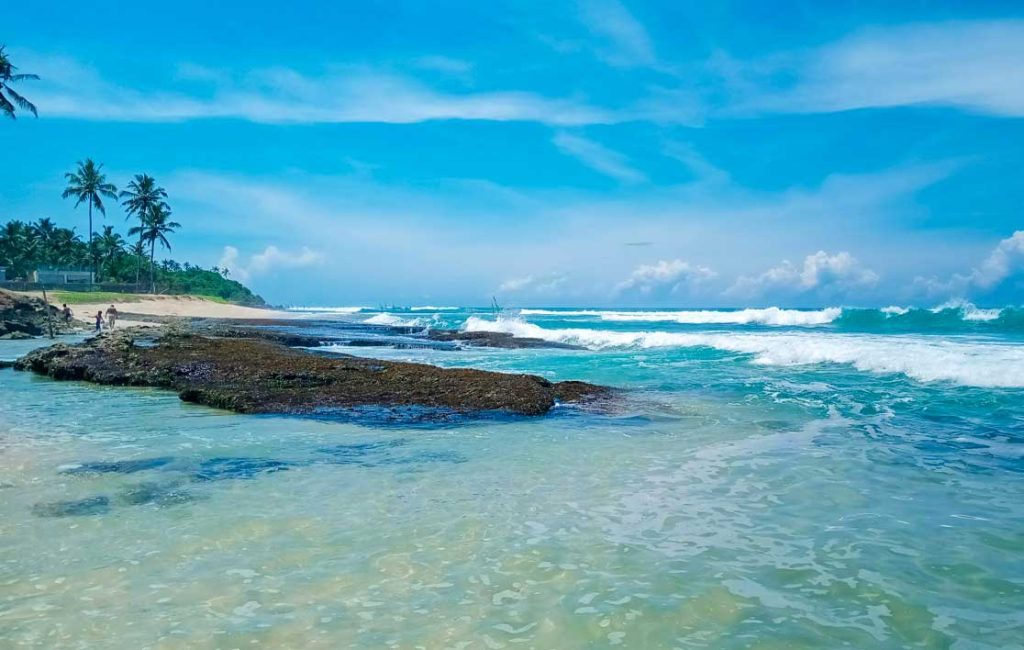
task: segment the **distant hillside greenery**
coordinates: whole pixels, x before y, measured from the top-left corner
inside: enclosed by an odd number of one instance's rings
[[[137,243],[131,246],[109,225],[93,237],[92,255],[87,243],[72,229],[58,227],[49,219],[41,219],[33,223],[13,220],[0,225],[0,267],[6,267],[7,280],[28,279],[36,269],[91,270],[95,261],[96,282],[108,285],[130,285],[138,289],[140,276],[145,278],[144,286],[156,293],[203,295],[243,305],[264,305],[264,300],[239,282],[228,278],[228,270],[215,267],[209,269],[169,260],[151,262],[150,253]]]

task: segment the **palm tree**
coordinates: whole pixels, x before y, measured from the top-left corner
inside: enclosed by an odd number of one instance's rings
[[[30,270],[28,267],[35,255],[35,242],[32,236],[31,228],[23,222],[18,220],[13,220],[6,223],[0,231],[0,264],[10,269],[12,277],[26,277]]]
[[[114,232],[113,226],[103,226],[103,231],[97,238],[95,243],[98,256],[100,263],[100,267],[103,271],[105,280],[112,275],[111,271],[119,259],[125,252],[125,242],[121,235]]]
[[[34,116],[38,116],[36,107],[25,98],[11,88],[9,84],[29,80],[38,80],[39,76],[32,74],[15,74],[16,68],[10,61],[4,50],[6,46],[0,45],[0,111],[12,119],[16,119],[16,109],[31,112]]]
[[[58,229],[51,219],[47,218],[42,218],[35,223],[30,225],[31,236],[35,243],[38,253],[38,259],[44,264],[48,264],[52,263],[52,256],[54,239]]]
[[[59,267],[79,266],[89,263],[90,258],[89,253],[85,245],[78,236],[73,229],[63,228],[57,228],[50,243],[50,252],[52,263]]]
[[[105,196],[117,200],[116,188],[113,184],[106,182],[106,176],[101,172],[103,165],[96,165],[91,159],[87,159],[83,162],[79,161],[77,172],[64,174],[69,184],[62,194],[62,198],[76,197],[76,207],[87,200],[89,208],[89,246],[94,276],[97,271],[96,257],[93,248],[93,236],[92,211],[94,207],[105,216],[105,210],[101,197]]]
[[[128,230],[130,236],[139,235],[140,241],[150,244],[150,259],[151,293],[155,293],[155,267],[154,260],[156,243],[158,242],[169,251],[172,249],[166,236],[179,228],[180,224],[169,220],[171,215],[170,208],[165,204],[161,203],[154,207],[146,217],[141,225]]]
[[[155,183],[155,179],[147,174],[135,175],[133,180],[128,183],[127,189],[120,192],[120,197],[126,212],[126,219],[136,216],[143,227],[145,218],[158,205],[168,206],[164,200],[167,196],[166,191]],[[142,264],[140,255],[138,259],[136,278],[136,285],[139,284]],[[140,249],[141,247],[141,229],[140,232]]]

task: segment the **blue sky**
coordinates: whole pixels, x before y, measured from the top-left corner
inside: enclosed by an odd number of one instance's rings
[[[85,214],[60,198],[63,173],[87,156],[101,162],[119,186],[136,173],[152,173],[167,189],[180,231],[172,256],[208,265],[222,264],[273,302],[296,304],[486,304],[494,294],[506,305],[650,305],[655,306],[936,304],[959,297],[985,304],[1020,303],[1024,288],[1024,11],[1019,3],[885,2],[530,2],[248,3],[244,10],[191,0],[172,3],[22,3],[6,9],[2,38],[17,66],[44,78],[19,87],[39,107],[40,117],[0,122],[0,219],[48,217],[85,233]],[[123,213],[111,208],[106,222],[123,226]]]

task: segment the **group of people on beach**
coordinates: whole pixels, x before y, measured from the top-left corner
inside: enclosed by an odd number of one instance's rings
[[[114,305],[110,305],[106,311],[105,316],[103,311],[97,311],[95,318],[95,331],[100,332],[105,329],[110,330],[114,330],[117,320],[118,312]],[[72,309],[65,303],[62,306],[62,315],[66,324],[71,324],[74,318]]]

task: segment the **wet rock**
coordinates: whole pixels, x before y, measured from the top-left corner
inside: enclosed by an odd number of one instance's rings
[[[65,323],[60,309],[52,305],[48,305],[41,299],[0,290],[0,339],[8,340],[41,336],[49,333],[49,323],[52,322],[55,333],[65,333],[79,326],[80,323]]]
[[[448,369],[422,364],[397,362],[342,355],[315,354],[261,338],[201,336],[189,333],[167,333],[152,345],[136,346],[129,331],[102,335],[76,345],[60,344],[34,351],[17,361],[15,367],[63,380],[83,380],[101,384],[161,387],[177,391],[182,400],[245,413],[323,414],[338,410],[377,407],[396,410],[409,409],[461,414],[497,412],[541,416],[558,403],[586,401],[608,396],[609,389],[581,382],[551,382],[538,376],[467,369]]]
[[[176,483],[166,483],[146,482],[125,488],[118,494],[118,501],[125,505],[138,505],[155,504],[161,506],[168,506],[191,502],[196,500],[195,496],[184,490]]]
[[[430,330],[427,335],[430,340],[442,342],[456,342],[471,346],[513,349],[551,348],[558,349],[584,349],[579,346],[569,344],[547,341],[543,339],[526,337],[515,337],[510,333],[479,331],[470,332],[454,330]]]
[[[210,481],[234,479],[250,479],[260,475],[288,470],[298,464],[293,462],[261,458],[229,457],[217,457],[203,461],[191,477],[197,481]]]

